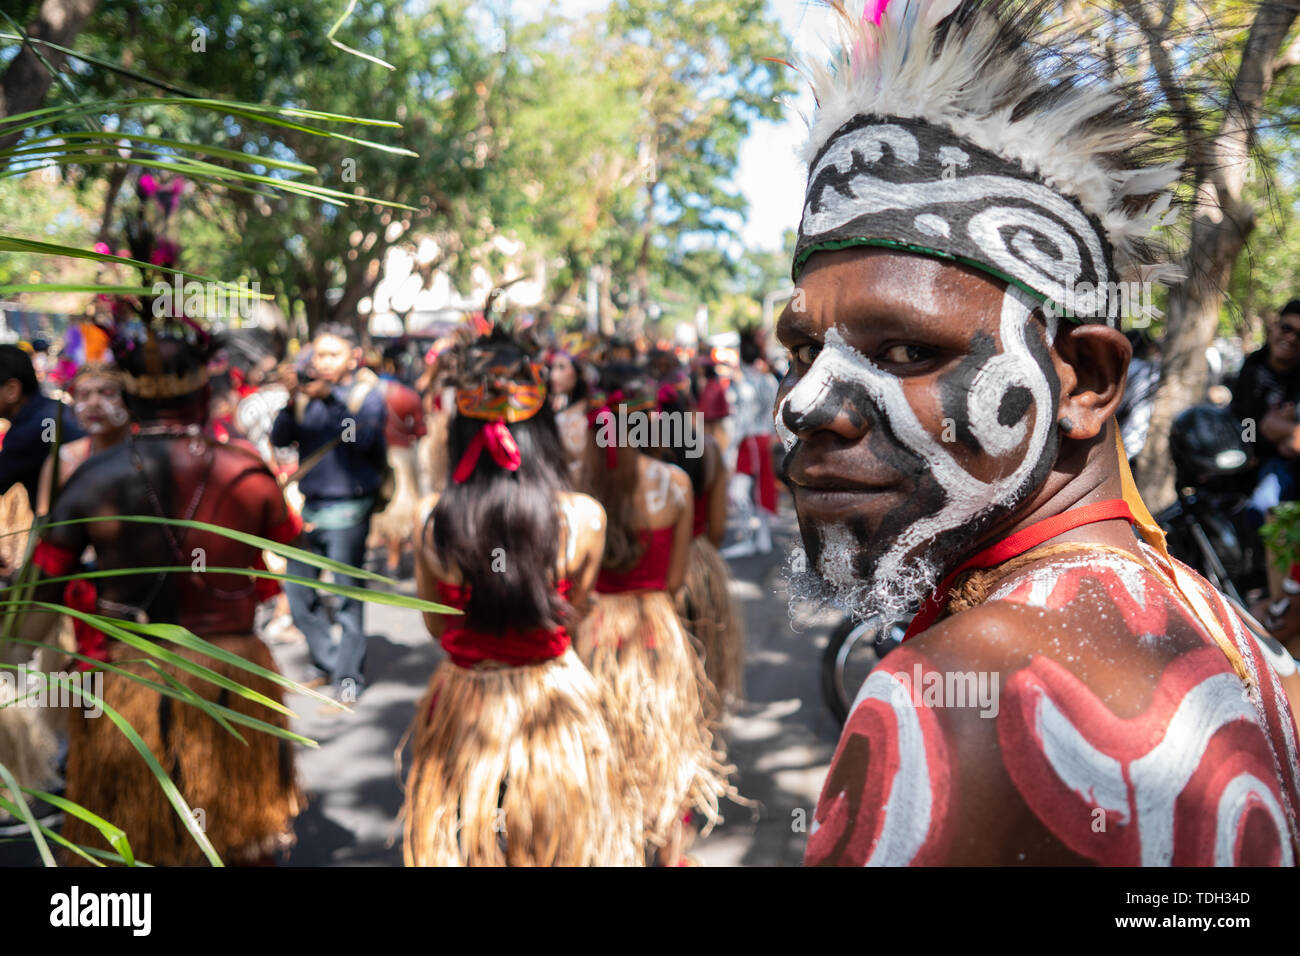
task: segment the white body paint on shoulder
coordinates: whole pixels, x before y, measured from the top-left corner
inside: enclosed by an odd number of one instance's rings
[[[673,504],[682,505],[685,500],[684,492],[673,480],[673,468],[650,458],[647,464],[644,499],[647,512],[654,513],[663,511],[671,500]]]

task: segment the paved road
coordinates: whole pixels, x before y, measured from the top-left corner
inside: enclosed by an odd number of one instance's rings
[[[738,766],[737,786],[743,795],[758,802],[755,809],[731,805],[724,809],[725,822],[694,846],[692,853],[706,865],[797,865],[801,859],[806,835],[800,823],[810,818],[839,730],[821,703],[816,664],[832,620],[823,618],[797,634],[790,626],[779,573],[780,556],[796,534],[788,498],[783,501],[785,516],[778,528],[776,553],[732,562],[734,592],[745,612],[748,640],[746,687],[749,700],[727,724],[730,760]],[[291,865],[401,865],[401,839],[397,818],[402,798],[393,755],[440,655],[416,612],[368,605],[366,623],[370,638],[367,669],[370,686],[351,714],[321,714],[314,703],[298,695],[288,703],[301,716],[296,729],[320,743],[320,749],[301,751],[299,765],[312,802],[298,824],[299,843],[290,857]],[[301,677],[307,661],[303,644],[275,646],[276,656],[288,677]]]
[[[810,818],[839,730],[821,703],[817,661],[834,618],[811,622],[799,633],[790,627],[779,571],[782,555],[797,534],[787,496],[773,554],[732,562],[733,590],[744,611],[748,635],[746,678],[748,700],[726,724],[730,760],[738,766],[737,787],[756,807],[724,806],[725,821],[690,851],[705,865],[798,865],[803,853],[806,820]],[[351,713],[323,712],[313,700],[297,694],[287,702],[299,717],[295,729],[321,744],[318,749],[300,749],[299,767],[311,802],[297,824],[298,842],[288,862],[296,866],[402,865],[399,817],[402,795],[394,754],[441,653],[428,635],[417,612],[372,605],[365,610],[369,642],[367,672],[371,685]],[[273,645],[274,654],[287,677],[303,679],[307,661],[304,644]],[[0,865],[38,865],[31,843],[0,841]]]

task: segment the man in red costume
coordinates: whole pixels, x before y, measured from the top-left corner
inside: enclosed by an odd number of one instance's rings
[[[813,121],[808,192],[795,257],[796,294],[777,327],[792,362],[775,410],[804,543],[792,576],[792,596],[829,599],[866,620],[913,619],[906,640],[873,671],[854,702],[819,802],[805,858],[809,864],[926,864],[1293,865],[1300,847],[1296,727],[1283,684],[1295,685],[1295,661],[1254,634],[1207,583],[1168,557],[1161,535],[1132,485],[1114,422],[1130,353],[1110,291],[1145,271],[1140,238],[1163,218],[1174,170],[1143,167],[1141,116],[1105,89],[1060,73],[1068,63],[1030,44],[1038,25],[1007,4],[935,2],[869,4],[867,17],[846,19],[847,42],[830,72],[814,73],[821,113]]]
[[[85,462],[66,484],[33,556],[45,579],[73,575],[85,548],[93,548],[99,570],[170,566],[190,568],[189,572],[155,572],[39,584],[36,598],[133,622],[176,624],[255,665],[274,671],[271,655],[253,632],[254,609],[268,594],[265,580],[244,575],[208,572],[208,568],[262,568],[260,549],[218,534],[181,526],[113,520],[64,525],[60,522],[116,516],[145,516],[203,522],[287,543],[299,533],[274,478],[256,453],[241,444],[219,444],[208,431],[207,337],[189,324],[113,343],[124,393],[136,423],[127,441]],[[104,702],[127,717],[201,819],[187,829],[199,828],[226,862],[259,862],[287,843],[299,801],[289,740],[242,725],[247,745],[198,710],[109,671],[104,682]],[[137,858],[153,864],[179,865],[205,862],[197,843],[175,814],[146,763],[109,719],[91,720],[75,709],[70,715],[67,797],[125,829]],[[234,692],[160,661],[162,669],[207,699],[234,712],[287,729],[287,718]],[[78,653],[97,662],[138,661],[147,655],[77,621]],[[280,702],[279,686],[232,664],[160,640],[162,646]],[[63,835],[77,843],[106,849],[96,830],[69,814]],[[129,671],[158,680],[157,674],[140,663],[121,663]]]

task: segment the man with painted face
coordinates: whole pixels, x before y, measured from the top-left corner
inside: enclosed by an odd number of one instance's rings
[[[828,67],[810,70],[820,108],[811,125],[808,186],[793,271],[797,291],[777,328],[792,360],[775,408],[804,544],[792,561],[791,598],[831,601],[867,621],[911,620],[907,639],[871,673],[854,702],[817,807],[805,859],[810,864],[1293,864],[1299,845],[1296,730],[1281,679],[1295,680],[1293,660],[1256,640],[1218,594],[1165,552],[1162,537],[1132,485],[1113,417],[1122,396],[1131,347],[1119,329],[1121,282],[1154,278],[1144,238],[1166,215],[1174,170],[1147,161],[1141,99],[1106,89],[1029,40],[1038,30],[1034,4],[896,0],[840,12],[844,43]]]

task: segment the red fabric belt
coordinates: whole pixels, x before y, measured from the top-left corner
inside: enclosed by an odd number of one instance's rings
[[[948,601],[949,590],[957,577],[967,570],[993,567],[1030,551],[1053,538],[1073,529],[1093,523],[1122,518],[1131,524],[1137,521],[1127,502],[1122,499],[1109,499],[1072,509],[1039,521],[1013,534],[980,552],[965,562],[944,578],[936,591],[931,594],[906,631],[904,641],[929,628],[941,614]]]

